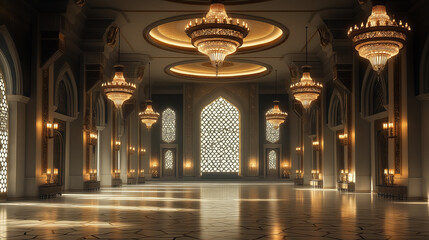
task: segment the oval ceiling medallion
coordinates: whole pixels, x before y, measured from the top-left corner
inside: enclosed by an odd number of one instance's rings
[[[185,27],[191,20],[200,19],[201,15],[199,14],[180,16],[162,20],[152,24],[145,29],[143,34],[146,40],[156,46],[168,50],[185,53],[195,53],[199,51],[191,44],[191,39],[185,34]],[[237,51],[237,53],[246,53],[264,50],[274,47],[282,43],[287,39],[289,32],[287,28],[279,23],[267,19],[251,16],[231,14],[231,17],[240,19],[240,23],[243,19],[248,24],[250,31],[248,35],[244,40],[243,44]]]
[[[225,5],[232,5],[247,4],[263,2],[269,1],[271,0],[224,0],[221,2]],[[164,0],[166,1],[180,3],[186,4],[201,5],[206,5],[210,4],[210,0]]]
[[[240,59],[234,59],[234,61],[226,61],[216,74],[216,70],[207,60],[194,60],[175,63],[166,67],[165,72],[170,75],[191,80],[202,81],[206,82],[209,80],[215,80],[215,82],[220,82],[223,80],[228,80],[228,82],[235,81],[241,81],[264,76],[270,73],[272,68],[268,65],[259,62]]]

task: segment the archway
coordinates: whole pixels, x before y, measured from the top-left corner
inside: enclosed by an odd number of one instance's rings
[[[239,174],[240,166],[240,112],[238,108],[224,98],[223,97],[219,97],[202,109],[200,121],[201,121],[201,172],[203,174]]]

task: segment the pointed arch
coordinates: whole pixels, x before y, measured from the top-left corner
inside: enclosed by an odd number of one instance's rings
[[[161,129],[162,127],[161,134],[161,138],[164,142],[169,143],[173,143],[176,139],[176,113],[173,109],[169,108],[166,108],[163,112],[162,110],[161,119]]]
[[[201,153],[201,173],[239,173],[240,169],[240,149],[241,144],[240,137],[240,111],[236,106],[223,97],[220,96],[202,109],[200,117],[201,125]]]
[[[54,89],[54,104],[57,109],[57,112],[70,117],[74,119],[78,117],[78,92],[75,79],[73,73],[69,64],[65,63],[61,69],[60,69],[58,77],[55,82]]]
[[[366,72],[362,86],[361,95],[361,113],[363,117],[368,117],[386,111],[385,107],[388,103],[388,93],[386,81],[384,75],[379,75],[371,69],[370,65]]]
[[[344,124],[345,118],[345,110],[344,100],[342,96],[338,90],[334,89],[333,93],[332,93],[329,107],[328,118],[328,124],[330,128],[332,128],[340,126]]]
[[[23,95],[22,78],[22,73],[21,64],[18,52],[13,40],[10,34],[5,25],[0,25],[0,66],[3,73],[3,78],[5,82],[7,95]]]

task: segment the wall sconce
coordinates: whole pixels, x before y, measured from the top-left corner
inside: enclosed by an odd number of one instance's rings
[[[303,171],[301,170],[296,170],[296,179],[302,179],[303,177]]]
[[[312,179],[315,180],[319,180],[320,175],[320,171],[318,170],[313,170],[311,171],[312,175]]]
[[[59,126],[58,123],[53,123],[48,121],[47,123],[46,121],[46,132],[47,130],[46,134],[47,138],[54,138],[54,132],[58,130]]]
[[[314,141],[312,142],[313,148],[314,151],[319,151],[320,149],[320,145],[319,141]]]
[[[152,178],[158,178],[159,176],[158,166],[158,162],[154,161],[151,164],[151,168],[152,168],[151,170],[152,174]]]
[[[135,147],[133,146],[131,146],[127,149],[129,150],[129,154],[134,154],[135,152]]]
[[[140,150],[140,154],[141,156],[145,156],[146,154],[146,149],[145,148],[141,148]]]
[[[300,155],[304,152],[303,151],[302,147],[296,147],[296,152],[299,156]]]
[[[254,169],[257,167],[256,162],[252,161],[251,163],[250,161],[250,166],[253,170]]]
[[[385,183],[386,185],[393,186],[394,184],[394,169],[384,169]]]
[[[121,142],[119,140],[115,140],[114,146],[114,150],[117,151],[119,151],[121,146]]]
[[[344,134],[339,134],[338,137],[340,141],[341,145],[346,146],[344,145],[349,145],[349,138],[347,133],[342,133]]]
[[[141,177],[144,177],[144,169],[141,169],[139,173],[140,178]]]
[[[284,162],[282,168],[283,166],[282,177],[288,179],[290,178],[289,166],[289,163],[288,162]]]
[[[47,168],[46,171],[46,184],[51,184],[52,182],[52,175],[51,168]]]
[[[192,165],[191,161],[187,160],[189,161],[186,161],[185,166],[185,168],[189,169],[193,166]]]
[[[135,178],[135,169],[130,169],[128,173],[128,177],[133,178]]]
[[[114,172],[114,177],[115,179],[119,179],[120,177],[120,170],[119,169],[115,169]]]
[[[385,122],[387,123],[383,123],[383,130],[387,131],[388,135],[388,138],[395,138],[396,136],[394,125],[394,123],[388,122],[389,123]]]
[[[96,132],[90,131],[89,132],[89,145],[95,146],[96,145],[97,145],[98,136]]]
[[[92,181],[96,181],[97,179],[97,170],[95,169],[90,169],[89,172],[90,176],[90,180]]]

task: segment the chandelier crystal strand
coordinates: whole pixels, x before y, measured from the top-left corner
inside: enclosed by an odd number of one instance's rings
[[[291,92],[295,99],[301,103],[305,109],[309,109],[311,103],[317,99],[322,93],[323,85],[319,83],[315,83],[311,77],[310,72],[311,67],[307,65],[302,67],[303,73],[301,80],[297,83],[290,85]],[[306,27],[306,42],[305,46],[306,52],[306,65],[308,62],[308,36],[307,38],[308,27]]]
[[[275,71],[276,73],[275,100],[273,101],[274,105],[274,107],[267,112],[266,115],[266,121],[270,123],[274,128],[274,129],[278,129],[282,123],[284,123],[288,115],[286,112],[282,112],[279,107],[279,102],[277,99],[277,70]]]
[[[120,29],[118,28],[119,39],[118,44],[118,65],[114,66],[115,70],[115,74],[112,81],[108,82],[102,84],[101,87],[108,99],[112,101],[117,109],[120,109],[125,101],[129,100],[132,96],[136,88],[136,84],[126,82],[123,71],[125,66],[119,65],[120,61]]]
[[[150,99],[146,100],[146,109],[142,112],[139,113],[139,117],[142,123],[145,124],[146,127],[150,129],[152,125],[156,123],[160,115],[159,113],[154,111],[152,106],[151,95],[151,85],[150,87],[151,78],[150,74],[151,66],[149,62],[149,73],[148,71],[149,78],[149,82],[148,86],[149,90],[149,98]]]
[[[402,21],[397,22],[394,18],[393,21],[387,14],[386,7],[383,5],[376,5],[372,7],[372,12],[366,23],[361,23],[360,28],[356,25],[348,30],[348,36],[353,42],[354,47],[358,51],[360,56],[369,60],[372,66],[373,70],[379,73],[384,69],[388,60],[394,56],[396,56],[403,47],[406,41],[408,32],[410,32],[411,28],[407,23],[403,24]]]
[[[221,3],[214,3],[210,5],[210,10],[203,19],[196,19],[188,24],[185,29],[186,34],[190,37],[193,45],[202,53],[209,56],[212,66],[216,68],[221,67],[224,61],[227,56],[236,52],[239,47],[243,44],[243,40],[248,34],[250,29],[249,29],[248,24],[242,21],[228,17],[224,5]]]

